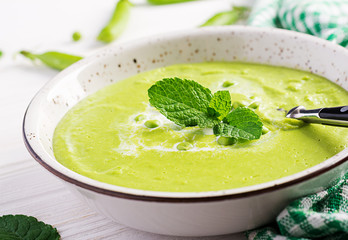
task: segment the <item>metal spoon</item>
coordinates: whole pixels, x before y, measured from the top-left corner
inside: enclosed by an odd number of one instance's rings
[[[317,109],[307,110],[302,106],[298,106],[293,108],[286,114],[287,119],[288,118],[292,118],[304,121],[310,123],[314,123],[328,125],[339,126],[344,127],[348,127],[348,106],[344,106],[328,108],[321,108]]]

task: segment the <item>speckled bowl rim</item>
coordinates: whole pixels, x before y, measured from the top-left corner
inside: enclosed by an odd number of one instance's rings
[[[223,200],[245,198],[252,196],[259,195],[277,190],[286,188],[316,177],[331,170],[344,163],[348,160],[348,147],[337,154],[319,164],[300,172],[275,180],[255,185],[239,188],[214,191],[198,192],[172,192],[152,191],[128,188],[105,183],[83,176],[63,166],[55,160],[54,166],[46,162],[43,158],[39,156],[30,143],[26,133],[26,121],[31,110],[32,103],[44,88],[54,82],[58,81],[67,75],[90,63],[98,60],[97,56],[100,57],[100,53],[108,49],[114,49],[116,46],[111,45],[103,48],[98,52],[74,64],[60,73],[50,81],[37,93],[29,104],[24,116],[22,130],[25,145],[32,157],[40,164],[50,172],[61,179],[76,186],[98,193],[119,198],[135,200],[159,202],[174,202],[178,203],[219,201]],[[145,43],[152,39],[157,39],[157,41],[180,38],[190,36],[196,36],[210,34],[217,34],[225,31],[244,32],[256,32],[259,34],[280,34],[284,37],[295,37],[302,40],[320,44],[326,47],[338,51],[345,51],[348,60],[348,50],[336,44],[309,35],[281,29],[260,28],[241,26],[235,26],[231,27],[212,27],[175,32],[158,35],[117,45],[117,47],[138,46],[145,45]],[[64,169],[65,173],[59,170],[62,166]]]

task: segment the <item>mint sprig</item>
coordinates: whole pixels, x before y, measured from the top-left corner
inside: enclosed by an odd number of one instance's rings
[[[214,134],[218,136],[229,137],[237,139],[252,140],[259,139],[262,133],[262,123],[258,115],[251,109],[244,107],[239,107],[232,110],[232,103],[229,91],[218,91],[213,95],[209,89],[192,80],[176,78],[166,78],[157,82],[148,89],[149,102],[166,117],[178,125],[186,127],[193,126],[197,126],[203,128],[213,128]]]
[[[0,217],[0,239],[23,240],[21,239],[34,240],[38,239],[47,240],[59,240],[60,236],[56,229],[49,225],[37,220],[36,218],[30,216],[20,215],[5,215]]]

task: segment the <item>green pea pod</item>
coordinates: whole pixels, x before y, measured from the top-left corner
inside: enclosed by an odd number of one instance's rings
[[[111,42],[120,36],[120,35],[125,29],[127,25],[129,18],[130,14],[130,10],[133,5],[132,3],[131,3],[127,0],[120,0],[117,4],[112,16],[107,25],[102,29],[97,38],[97,40],[107,43]]]
[[[33,61],[37,60],[38,59],[39,60],[46,65],[54,69],[58,70],[62,70],[74,63],[82,59],[82,57],[67,54],[58,52],[46,52],[42,54],[34,54],[27,51],[22,51],[19,53]]]
[[[160,5],[171,4],[185,2],[192,1],[196,1],[194,0],[146,0],[151,4],[156,5]]]
[[[218,13],[209,19],[203,24],[199,27],[212,26],[231,25],[235,23],[239,20],[244,18],[244,13],[250,9],[246,7],[233,7],[233,9],[232,10]]]

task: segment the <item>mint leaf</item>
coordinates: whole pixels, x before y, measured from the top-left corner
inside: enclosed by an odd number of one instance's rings
[[[251,140],[260,138],[262,131],[262,123],[258,115],[250,109],[243,107],[238,107],[238,108],[229,113],[224,120],[228,123],[220,123],[214,126],[213,130],[215,135],[227,137],[231,137],[239,139]]]
[[[215,93],[214,93],[213,97],[210,102],[209,107],[215,110],[218,114],[218,118],[221,120],[226,117],[226,116],[231,110],[232,105],[231,102],[231,97],[229,91],[225,91],[227,90],[223,91],[219,91]]]
[[[219,122],[216,118],[210,115],[208,111],[209,104],[212,98],[212,94],[210,90],[197,83],[195,81],[177,78],[167,78],[155,83],[148,91],[148,93],[150,104],[160,111],[168,119],[181,126],[198,126],[202,128],[212,127]]]
[[[231,125],[224,123],[219,123],[219,124],[214,126],[213,129],[214,134],[218,136],[233,138],[238,139],[252,140],[257,138],[255,136],[245,131]]]
[[[25,239],[28,240],[56,240],[60,239],[60,236],[56,229],[51,226],[40,221],[33,217],[22,215],[5,215],[0,218],[0,239],[19,240]]]

